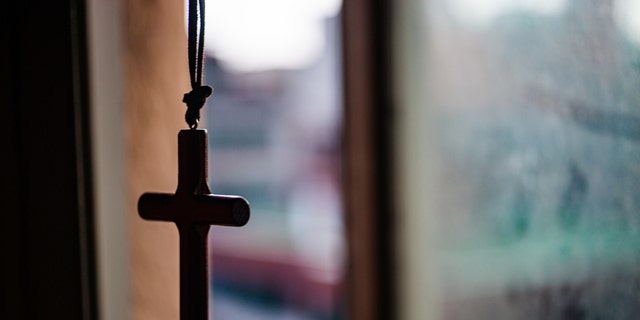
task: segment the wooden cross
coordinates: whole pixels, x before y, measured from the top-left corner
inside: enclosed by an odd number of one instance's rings
[[[141,217],[148,220],[172,221],[176,223],[179,232],[180,242],[180,320],[204,320],[208,318],[207,234],[211,225],[242,226],[248,222],[250,215],[249,203],[243,198],[238,196],[218,195],[211,194],[207,180],[207,130],[196,129],[190,130],[181,130],[179,134],[179,158],[178,185],[175,194],[155,193],[146,193],[141,196],[138,202],[138,210]]]

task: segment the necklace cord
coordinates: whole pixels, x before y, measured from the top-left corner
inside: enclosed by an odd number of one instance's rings
[[[183,102],[187,104],[187,110],[185,116],[185,120],[191,129],[196,129],[200,118],[200,110],[204,105],[207,98],[213,93],[213,88],[206,85],[202,86],[202,76],[204,52],[203,54],[204,44],[205,8],[204,4],[205,0],[189,0],[188,15],[188,51],[190,80],[192,90],[184,95]]]

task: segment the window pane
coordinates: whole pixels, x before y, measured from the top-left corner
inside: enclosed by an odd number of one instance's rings
[[[295,2],[233,1],[208,1],[206,78],[215,88],[213,98],[208,101],[207,127],[209,131],[210,156],[209,161],[211,186],[214,193],[239,194],[250,200],[252,211],[251,221],[241,230],[213,228],[210,239],[214,306],[212,312],[218,319],[340,319],[343,314],[342,286],[344,254],[340,176],[341,83],[339,11],[339,1],[309,2],[302,7]]]
[[[406,317],[419,319],[495,319],[633,319],[640,311],[640,280],[638,244],[640,240],[640,108],[640,24],[639,1],[518,0],[425,0],[399,8],[398,23],[400,85],[398,91],[402,101],[399,126],[401,203],[408,203],[403,212],[401,238],[408,275],[403,282],[403,294],[407,296]]]

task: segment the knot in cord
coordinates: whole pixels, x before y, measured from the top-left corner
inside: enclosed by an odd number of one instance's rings
[[[185,94],[184,93],[183,101],[187,106],[187,110],[185,115],[185,119],[191,129],[196,129],[200,118],[200,109],[204,106],[206,99],[213,93],[213,88],[209,86],[205,85],[196,87],[191,91]]]

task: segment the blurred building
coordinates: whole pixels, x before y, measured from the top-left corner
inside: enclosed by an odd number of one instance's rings
[[[213,281],[216,302],[214,312],[221,318],[235,318],[254,307],[261,315],[249,319],[269,319],[263,309],[272,310],[274,319],[293,314],[301,318],[334,319],[343,316],[344,298],[342,289],[345,253],[343,229],[340,164],[341,148],[341,125],[342,107],[339,16],[325,21],[326,44],[314,63],[302,68],[246,72],[227,70],[222,62],[211,57],[207,59],[205,77],[215,88],[213,98],[208,101],[207,124],[210,134],[210,171],[212,190],[216,193],[241,194],[251,202],[253,218],[242,233],[215,229],[211,238]]]

